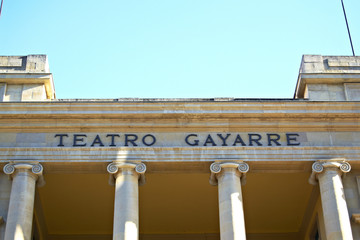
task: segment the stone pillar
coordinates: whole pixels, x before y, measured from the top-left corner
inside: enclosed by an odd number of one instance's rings
[[[35,186],[38,179],[42,185],[43,183],[42,173],[43,169],[42,165],[29,163],[10,163],[5,165],[3,171],[12,178],[12,183],[10,199],[5,231],[5,240],[30,240],[31,238],[35,191]]]
[[[320,188],[321,199],[323,211],[325,227],[326,237],[327,240],[351,240],[353,239],[349,215],[342,182],[341,175],[350,171],[351,168],[350,164],[344,161],[317,161],[312,166],[312,173],[309,182],[313,184],[318,180]]]
[[[248,164],[244,163],[237,163],[232,162],[228,163],[213,163],[210,167],[211,172],[210,183],[213,185],[218,185],[219,212],[220,224],[220,240],[245,240],[246,236],[242,198],[241,185],[241,180],[245,181],[245,173],[248,172],[249,168]]]
[[[138,190],[139,182],[144,184],[144,174],[146,170],[146,165],[142,163],[138,164],[132,163],[118,163],[114,162],[109,164],[107,168],[108,172],[115,178],[115,197],[114,212],[113,235],[113,240],[139,240],[139,211]]]

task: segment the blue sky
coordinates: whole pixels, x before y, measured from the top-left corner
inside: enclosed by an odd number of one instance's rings
[[[34,1],[4,0],[3,11],[0,20],[0,55],[48,54],[50,69],[54,76],[57,98],[119,98],[123,97],[158,98],[197,97],[201,98],[222,97],[253,98],[292,98],[295,88],[302,54],[341,55],[352,55],[340,0],[277,0],[273,1],[257,0],[150,0],[116,1],[70,0],[56,1],[40,0]],[[356,53],[360,54],[360,0],[344,0]]]

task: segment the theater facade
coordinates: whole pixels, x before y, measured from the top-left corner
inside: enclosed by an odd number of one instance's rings
[[[294,97],[290,99],[251,99],[229,98],[199,99],[57,99],[46,55],[0,56],[0,217],[0,239],[11,240],[239,240],[343,240],[360,239],[360,57],[305,55],[302,59]]]

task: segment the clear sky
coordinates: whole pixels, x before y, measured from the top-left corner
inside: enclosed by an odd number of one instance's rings
[[[253,98],[292,98],[295,88],[302,54],[341,55],[352,55],[341,5],[341,0],[211,0],[136,0],[122,1],[64,0],[60,1],[38,0],[34,1],[4,0],[2,15],[0,19],[0,55],[48,54],[50,69],[54,76],[57,98],[120,98],[124,97],[159,98],[197,97],[201,98],[222,97]],[[356,53],[360,55],[360,0],[344,0]]]

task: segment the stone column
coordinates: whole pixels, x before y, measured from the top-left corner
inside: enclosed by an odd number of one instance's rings
[[[107,168],[108,172],[115,178],[115,197],[114,212],[113,235],[113,240],[139,240],[139,214],[138,191],[139,182],[144,184],[144,174],[146,170],[146,165],[142,163],[138,164],[130,163],[118,163],[114,162],[109,164]]]
[[[229,163],[213,163],[210,167],[211,172],[210,183],[213,185],[218,185],[219,212],[220,224],[220,240],[245,240],[246,236],[242,198],[241,185],[241,181],[244,180],[245,174],[250,169],[247,163],[237,163],[231,162]]]
[[[312,166],[312,174],[309,180],[310,183],[314,184],[318,180],[320,188],[321,199],[323,211],[325,227],[326,237],[327,240],[351,240],[353,239],[349,215],[342,182],[341,175],[350,171],[351,169],[350,164],[344,161],[317,161]]]
[[[3,169],[6,174],[10,175],[13,181],[12,183],[10,199],[5,231],[5,240],[30,240],[31,238],[35,191],[36,182],[39,178],[41,184],[43,184],[42,172],[43,168],[41,164],[23,163],[10,163],[5,165]]]

